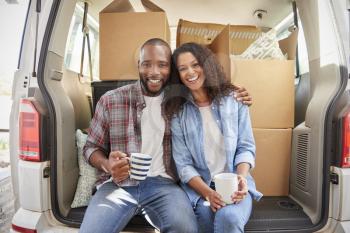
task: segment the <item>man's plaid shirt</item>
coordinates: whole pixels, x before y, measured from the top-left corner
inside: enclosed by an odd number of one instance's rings
[[[91,122],[88,136],[83,153],[86,160],[88,161],[93,152],[97,150],[103,151],[107,158],[110,151],[120,151],[126,153],[140,152],[141,148],[141,117],[142,111],[146,104],[142,93],[140,80],[139,82],[109,91],[101,97],[97,104],[94,116]],[[163,140],[163,160],[166,172],[169,175],[175,180],[178,180],[174,162],[171,151],[171,131],[170,122],[164,113],[164,108],[162,105],[162,115],[165,122],[165,130]],[[110,178],[109,174],[100,171],[100,178],[97,184],[100,184]],[[136,183],[128,179],[119,185],[134,185]]]

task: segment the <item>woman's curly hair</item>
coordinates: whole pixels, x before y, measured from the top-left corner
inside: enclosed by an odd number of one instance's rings
[[[169,82],[165,90],[164,102],[165,106],[165,112],[168,117],[171,117],[179,112],[182,108],[190,93],[189,89],[181,82],[177,66],[177,60],[179,56],[184,53],[191,53],[196,58],[204,73],[205,78],[204,87],[211,101],[219,103],[220,99],[229,95],[233,92],[235,88],[225,74],[222,67],[211,50],[203,46],[196,43],[185,43],[175,50],[172,56],[174,68],[173,67]]]

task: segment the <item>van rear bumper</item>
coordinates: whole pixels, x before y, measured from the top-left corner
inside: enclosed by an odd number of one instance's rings
[[[319,233],[349,233],[350,231],[350,221],[342,221],[342,222],[335,220],[331,218],[329,218],[327,224],[320,230],[316,232]]]
[[[337,221],[342,222],[350,221],[350,194],[349,196],[350,188],[350,168],[344,168],[332,167],[330,170],[338,175],[338,184],[331,184],[331,192],[330,213],[330,217],[331,217]]]
[[[47,232],[48,233],[56,232],[69,233],[77,233],[79,229],[65,226],[56,221],[52,217],[51,211],[41,212],[37,212],[28,210],[21,208],[19,208],[15,214],[12,220],[12,224],[22,228],[28,229],[35,230],[38,232],[43,233]],[[10,232],[16,233],[17,231],[11,229]]]

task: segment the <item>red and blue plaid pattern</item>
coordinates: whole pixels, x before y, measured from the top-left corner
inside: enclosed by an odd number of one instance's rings
[[[97,104],[94,116],[91,122],[87,141],[84,147],[84,157],[88,162],[92,153],[97,150],[103,151],[107,158],[110,151],[120,151],[128,154],[137,152],[138,154],[141,149],[141,116],[143,108],[146,106],[141,87],[140,81],[109,91],[101,97]],[[164,108],[162,105],[162,115],[165,122],[165,130],[163,140],[163,160],[166,171],[166,173],[176,180],[178,179],[171,151],[171,139],[170,120],[164,115]],[[99,184],[110,178],[110,175],[100,171],[100,175]],[[120,184],[121,186],[128,185],[135,185],[134,181],[128,179]]]

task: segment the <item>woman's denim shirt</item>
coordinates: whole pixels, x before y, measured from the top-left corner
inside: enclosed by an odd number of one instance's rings
[[[187,183],[194,177],[201,176],[205,183],[209,185],[211,181],[211,175],[206,163],[204,154],[203,137],[203,125],[200,111],[194,102],[191,96],[188,101],[184,104],[182,111],[172,119],[172,136],[173,154],[179,176],[181,180],[181,184],[188,196],[193,206],[195,206],[200,197]],[[237,101],[230,95],[221,99],[220,103],[213,102],[211,106],[213,117],[216,121],[221,132],[224,138],[224,142],[226,155],[226,172],[231,172],[236,173],[236,166],[240,163],[245,162],[250,164],[253,169],[255,165],[255,144],[250,120],[248,107]],[[249,192],[255,200],[259,200],[263,195],[256,190],[255,183],[250,174],[247,178]]]

